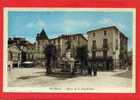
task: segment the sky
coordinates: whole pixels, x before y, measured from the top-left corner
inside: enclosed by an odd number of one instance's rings
[[[132,44],[133,20],[133,13],[124,11],[125,12],[100,12],[96,11],[91,12],[83,11],[72,12],[60,11],[48,11],[44,12],[38,11],[39,12],[21,11],[9,11],[8,14],[8,37],[23,37],[30,41],[31,43],[35,42],[35,38],[37,34],[37,33],[41,32],[42,29],[46,29],[45,30],[49,38],[53,38],[61,35],[62,34],[72,34],[79,33],[86,34],[86,32],[92,30],[104,27],[113,26],[117,26],[121,32],[123,32],[128,38],[128,48],[130,49],[132,48]]]

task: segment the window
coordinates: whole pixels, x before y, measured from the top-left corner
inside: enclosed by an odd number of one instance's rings
[[[92,43],[92,49],[96,49],[96,40],[93,40]]]
[[[93,33],[93,37],[95,37],[96,33]]]
[[[107,48],[108,46],[108,40],[107,39],[103,39],[103,48]]]
[[[116,39],[116,50],[118,50],[118,39]]]
[[[107,32],[108,31],[104,30],[104,36],[106,36]]]

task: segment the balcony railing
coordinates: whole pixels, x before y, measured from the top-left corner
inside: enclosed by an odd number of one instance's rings
[[[92,51],[101,51],[108,50],[108,48],[92,48]]]

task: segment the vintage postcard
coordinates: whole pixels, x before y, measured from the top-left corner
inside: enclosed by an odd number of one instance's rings
[[[136,56],[135,52],[136,48],[136,36],[135,38],[136,30],[136,17],[134,8],[68,8],[11,8],[4,8],[4,50],[3,85],[3,92],[50,92],[57,93],[55,92],[64,93],[135,93],[135,81],[136,83],[135,74],[136,76],[135,67],[136,69],[135,60]]]

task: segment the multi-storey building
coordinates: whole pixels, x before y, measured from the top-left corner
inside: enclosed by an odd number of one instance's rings
[[[49,43],[49,39],[47,35],[46,34],[45,30],[44,29],[39,33],[38,33],[36,37],[35,50],[35,59],[42,60],[45,58],[44,51],[45,46]]]
[[[15,64],[18,64],[18,62],[22,63],[26,61],[33,61],[34,59],[34,45],[28,41],[23,38],[15,37],[17,38],[9,38],[8,41],[8,58],[13,60],[14,65]]]
[[[34,56],[35,52],[35,46],[33,44],[29,43],[25,44],[22,48],[26,55],[25,58],[25,60],[30,61],[36,60],[34,58],[35,54]],[[23,57],[23,59],[24,59],[24,58]]]
[[[128,38],[121,32],[120,32],[118,28],[114,26],[110,26],[112,27],[106,27],[94,30],[89,31],[87,32],[88,36],[88,44],[89,56],[91,56],[94,62],[99,63],[104,65],[104,68],[102,69],[112,69],[117,66],[120,66],[120,62],[122,62],[124,66],[125,62],[126,64],[127,58],[127,42]],[[113,67],[110,66],[115,66]]]
[[[62,56],[65,55],[66,51],[69,50],[71,51],[72,57],[75,57],[76,49],[79,45],[80,46],[87,45],[87,39],[81,34],[73,34],[69,35],[62,35],[56,38],[52,39],[51,38],[51,42],[53,45],[54,43],[56,47],[58,52],[58,54],[57,52],[58,56]]]

